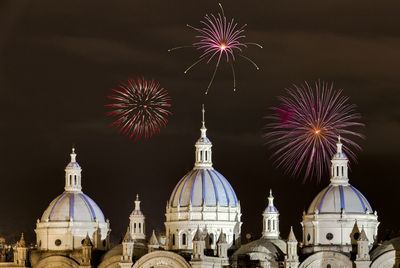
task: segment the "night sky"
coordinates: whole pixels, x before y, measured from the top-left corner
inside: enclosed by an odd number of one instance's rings
[[[0,183],[0,234],[13,243],[22,231],[29,241],[33,241],[36,221],[54,198],[64,191],[64,169],[68,162],[72,144],[76,146],[78,163],[83,167],[83,189],[100,207],[111,223],[113,241],[118,241],[126,229],[136,193],[140,193],[148,231],[164,232],[165,205],[176,183],[194,166],[194,144],[200,135],[201,103],[205,103],[207,133],[213,144],[213,166],[229,180],[241,202],[243,217],[242,233],[259,237],[262,229],[262,211],[266,207],[268,191],[272,187],[281,217],[281,236],[286,238],[290,225],[294,226],[297,238],[301,238],[300,223],[303,209],[307,208],[315,195],[329,183],[329,175],[319,184],[315,180],[307,183],[285,176],[282,170],[274,168],[270,159],[271,154],[262,138],[263,117],[271,112],[268,108],[279,103],[276,97],[292,84],[318,80],[332,81],[356,104],[366,126],[361,132],[368,138],[361,142],[364,151],[358,153],[359,163],[351,166],[350,183],[360,190],[378,212],[380,239],[384,239],[387,233],[399,231],[399,218],[400,104],[400,28],[400,1],[273,1],[222,1],[226,16],[235,18],[240,25],[247,23],[246,40],[261,43],[265,48],[249,47],[244,53],[255,60],[260,67],[258,72],[246,61],[238,60],[236,69],[238,92],[233,92],[230,65],[222,64],[208,95],[203,95],[213,70],[211,65],[201,64],[187,74],[182,73],[200,54],[194,49],[184,49],[169,53],[169,48],[194,42],[195,31],[185,27],[187,23],[196,26],[206,13],[217,13],[219,9],[216,1],[126,1],[2,0],[0,4]],[[105,116],[106,95],[123,80],[141,75],[158,80],[173,98],[172,115],[166,128],[149,140],[136,142],[118,134],[110,125],[111,120]]]

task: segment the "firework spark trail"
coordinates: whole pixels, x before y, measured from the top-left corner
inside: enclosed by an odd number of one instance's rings
[[[107,116],[114,117],[115,121],[111,125],[119,129],[119,133],[129,136],[131,138],[135,136],[135,141],[140,139],[143,135],[146,139],[149,138],[157,132],[160,132],[160,127],[165,127],[168,121],[166,117],[172,114],[171,113],[168,108],[172,106],[168,103],[171,99],[166,90],[153,80],[148,81],[143,78],[139,78],[135,80],[130,78],[126,83],[121,83],[119,86],[120,90],[112,89],[115,94],[106,97],[114,101],[114,103],[105,105],[113,110],[106,113]]]
[[[365,125],[357,121],[362,117],[359,113],[355,113],[355,105],[347,103],[349,98],[342,95],[342,90],[333,90],[333,83],[329,85],[325,82],[317,81],[313,89],[307,82],[302,86],[293,85],[293,88],[286,89],[288,96],[277,97],[281,103],[279,107],[272,107],[273,114],[265,117],[271,122],[266,124],[264,128],[267,132],[264,135],[266,142],[273,151],[272,157],[276,166],[285,170],[285,172],[295,177],[304,174],[304,182],[314,177],[319,181],[325,173],[329,172],[330,164],[330,159],[335,151],[337,138],[340,134],[344,143],[344,152],[354,161],[356,161],[356,155],[351,149],[361,150],[360,146],[352,140],[355,137],[364,138],[364,136],[352,129]]]
[[[203,52],[198,59],[183,72],[186,73],[199,63],[208,58],[207,64],[211,62],[211,60],[217,57],[215,68],[205,93],[207,94],[213,82],[222,58],[225,56],[227,63],[231,63],[231,67],[232,71],[234,92],[236,89],[236,78],[234,68],[232,62],[236,60],[235,52],[242,53],[242,49],[247,47],[249,45],[255,45],[262,49],[262,46],[256,43],[250,42],[242,44],[241,39],[245,38],[244,31],[246,24],[239,28],[237,22],[236,24],[232,18],[229,22],[225,16],[221,3],[219,4],[221,11],[217,16],[213,15],[205,15],[203,20],[200,21],[202,27],[198,28],[188,25],[186,25],[200,34],[196,36],[194,36],[200,40],[192,44],[192,46],[182,46],[170,49],[169,51],[187,47],[193,47]],[[255,62],[249,58],[241,54],[237,54],[242,58],[250,62],[258,70],[259,68]]]

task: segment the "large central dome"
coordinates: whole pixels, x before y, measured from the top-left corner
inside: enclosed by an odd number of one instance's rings
[[[185,250],[190,251],[193,247],[192,241],[198,229],[202,230],[203,235],[209,236],[211,248],[216,248],[216,239],[223,232],[229,244],[235,247],[240,243],[241,215],[240,203],[233,188],[225,177],[213,168],[212,163],[212,142],[207,138],[204,117],[204,107],[203,109],[203,117],[200,137],[195,144],[195,164],[192,170],[187,173],[177,184],[174,189],[167,204],[166,213],[166,234],[168,238],[167,248],[170,250]]]
[[[185,175],[176,186],[171,195],[169,203],[172,207],[183,206],[190,206],[188,205],[197,206],[218,206],[216,205],[227,207],[227,206],[236,207],[238,204],[238,200],[232,187],[222,174],[213,169],[194,169]]]

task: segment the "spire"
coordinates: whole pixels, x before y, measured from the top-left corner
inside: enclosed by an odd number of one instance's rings
[[[334,184],[340,184],[347,185],[348,183],[348,159],[342,149],[343,146],[340,135],[338,137],[338,141],[336,145],[337,146],[336,151],[331,160],[331,183]]]
[[[358,241],[369,241],[365,232],[364,227],[362,227],[362,230],[359,237]]]
[[[26,243],[24,237],[24,233],[21,233],[21,235],[20,239],[17,243],[17,246],[20,247],[26,247]]]
[[[223,230],[221,230],[221,232],[217,242],[217,244],[225,244],[227,243],[226,236],[223,232]]]
[[[88,234],[88,232],[84,240],[83,245],[84,246],[92,246],[91,240]]]
[[[130,232],[129,227],[128,227],[125,235],[123,241],[123,242],[127,243],[125,242],[133,242],[133,239]]]
[[[290,232],[288,238],[288,242],[297,242],[297,240],[295,236],[293,231],[293,227],[291,225]]]
[[[203,238],[203,234],[200,230],[199,225],[197,229],[197,230],[193,238],[193,241],[201,241],[205,240]]]
[[[195,162],[195,168],[212,168],[212,154],[211,150],[212,144],[206,135],[207,129],[205,126],[205,112],[204,103],[202,106],[202,125],[200,129],[201,133],[200,137],[196,143],[195,146],[196,150],[195,157],[196,161]]]
[[[73,145],[72,150],[70,154],[70,163],[66,166],[65,171],[65,190],[68,191],[81,191],[82,187],[81,186],[81,173],[82,169],[76,161],[76,157],[77,155],[75,151],[75,147]]]
[[[207,139],[206,134],[207,128],[205,126],[205,111],[204,104],[202,104],[202,126],[200,130],[201,132],[201,138],[206,139]]]
[[[153,229],[152,235],[149,241],[149,245],[155,246],[159,246],[159,243],[157,238],[155,234],[155,232]]]

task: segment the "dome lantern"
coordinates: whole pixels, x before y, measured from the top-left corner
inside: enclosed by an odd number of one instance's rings
[[[272,190],[270,189],[268,200],[268,205],[263,214],[263,231],[262,235],[267,238],[274,239],[278,239],[280,234],[279,229],[279,213],[273,202],[274,198],[272,194]]]
[[[205,126],[205,114],[204,103],[202,106],[202,127],[200,128],[201,134],[200,138],[198,140],[195,145],[196,150],[195,155],[195,169],[204,168],[212,168],[212,153],[211,149],[212,145],[211,141],[207,138],[206,133],[207,129]]]
[[[331,162],[332,163],[331,168],[331,183],[334,184],[340,184],[347,185],[349,180],[348,177],[348,160],[347,156],[343,153],[342,148],[343,144],[341,142],[341,138],[342,137],[338,136],[337,150],[336,154],[332,157]]]
[[[71,191],[80,192],[82,188],[81,185],[81,173],[82,169],[76,161],[76,156],[75,149],[76,148],[72,147],[72,151],[70,155],[70,159],[71,157],[70,163],[66,166],[65,171],[65,191]]]

